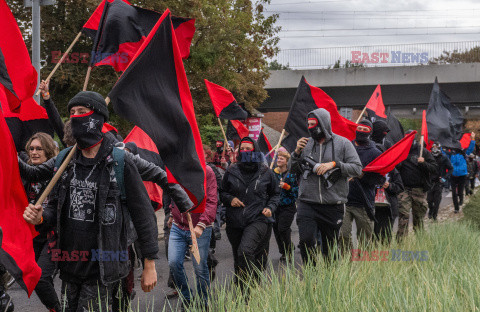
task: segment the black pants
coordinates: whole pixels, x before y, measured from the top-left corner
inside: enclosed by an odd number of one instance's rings
[[[391,215],[391,211],[389,206],[385,207],[375,206],[375,218],[376,220],[374,224],[374,235],[375,239],[385,243],[389,243],[392,238],[393,226],[394,220]]]
[[[336,254],[339,249],[333,250],[331,249],[338,243],[339,231],[343,221],[344,211],[344,204],[332,205],[311,204],[300,201],[297,201],[297,224],[299,229],[300,243],[300,249],[303,263],[305,263],[310,260],[314,262],[318,232],[321,232],[322,250],[322,254],[327,258],[332,250]]]
[[[271,235],[272,225],[262,222],[254,222],[243,228],[238,228],[232,227],[227,224],[226,231],[228,239],[232,247],[235,273],[238,277],[248,279],[249,274],[250,272],[255,279],[257,275],[255,269],[262,271],[265,267],[268,256],[269,247],[269,243]]]
[[[435,182],[432,188],[428,191],[427,196],[428,205],[429,209],[429,217],[434,219],[435,221],[437,218],[438,212],[442,197],[442,194],[443,186],[441,182]]]
[[[296,208],[295,204],[285,206],[279,206],[274,216],[275,222],[273,225],[273,230],[278,247],[280,253],[284,256],[286,256],[291,253],[293,249],[293,245],[291,239],[291,226],[296,212]]]
[[[71,283],[63,281],[62,286],[62,310],[59,311],[70,312],[95,311],[110,311],[107,304],[110,304],[112,299],[112,286],[85,283],[81,284]]]
[[[465,193],[466,195],[470,195],[474,193],[473,192],[475,187],[475,177],[473,178],[467,178],[465,185]]]
[[[460,176],[458,177],[452,176],[451,180],[452,188],[452,197],[455,209],[455,211],[459,211],[459,207],[462,203],[463,205],[464,193],[464,189],[466,180],[466,176]]]
[[[53,309],[57,310],[60,309],[60,303],[56,292],[54,286],[53,279],[55,271],[55,263],[51,259],[51,255],[48,251],[48,242],[44,241],[39,242],[34,240],[34,243],[33,243],[36,261],[38,265],[42,271],[40,279],[34,290],[37,295],[44,306],[48,309]]]

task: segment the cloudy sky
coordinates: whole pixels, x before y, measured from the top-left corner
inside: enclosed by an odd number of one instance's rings
[[[280,46],[281,50],[312,48],[341,47],[380,45],[391,45],[417,43],[480,41],[480,1],[470,0],[427,0],[423,1],[411,0],[390,1],[378,0],[272,0],[270,5],[265,8],[267,12],[279,14],[278,25],[283,26],[280,35]],[[426,51],[430,48],[423,48],[418,44],[416,52]]]

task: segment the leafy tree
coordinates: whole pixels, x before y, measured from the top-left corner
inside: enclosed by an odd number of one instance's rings
[[[480,62],[480,47],[477,46],[467,51],[463,52],[458,52],[458,50],[454,50],[453,52],[443,51],[442,55],[437,58],[434,58],[429,61],[429,64],[450,64],[469,63]]]
[[[203,80],[204,78],[223,86],[231,91],[239,102],[245,102],[248,108],[255,108],[268,96],[263,87],[268,76],[268,64],[266,59],[274,57],[278,51],[277,45],[279,41],[277,34],[281,27],[275,26],[278,15],[264,15],[263,8],[270,0],[203,0],[187,0],[183,1],[171,0],[130,0],[131,4],[161,12],[169,7],[174,15],[195,18],[197,30],[192,43],[190,58],[184,61],[185,68],[194,101],[196,113],[202,115],[214,113]],[[56,5],[41,7],[42,65],[42,78],[45,78],[55,65],[52,61],[55,51],[65,51],[101,0],[57,0]],[[80,55],[72,55],[59,69],[52,79],[50,86],[54,100],[62,115],[66,117],[66,105],[69,99],[82,89],[88,65],[85,59],[75,59]],[[106,95],[112,88],[119,75],[110,66],[93,67],[88,89]],[[23,7],[23,0],[7,0],[25,37],[27,48],[31,48],[31,9]],[[90,53],[93,41],[83,35],[72,51],[78,53]],[[112,113],[112,123],[125,134],[132,126]],[[213,117],[201,120],[213,125]]]
[[[284,65],[280,63],[276,60],[273,60],[269,65],[269,70],[290,70],[289,64],[285,65]]]

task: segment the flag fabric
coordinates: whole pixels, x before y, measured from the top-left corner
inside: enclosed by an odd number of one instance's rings
[[[212,83],[205,79],[204,81],[206,85],[207,90],[213,105],[216,116],[220,118],[231,120],[244,120],[248,118],[248,113],[240,107],[231,92],[224,88],[216,84]]]
[[[414,139],[417,132],[413,131],[408,134],[401,140],[395,144],[367,165],[363,170],[365,172],[374,172],[379,174],[384,175],[388,173],[394,169],[396,165],[403,161],[407,158]]]
[[[386,122],[388,127],[390,130],[387,135],[386,138],[392,142],[392,143],[396,143],[402,139],[403,139],[404,135],[404,130],[402,125],[400,122],[393,113],[389,112],[387,114],[387,118]]]
[[[421,135],[423,136],[424,142],[428,151],[431,151],[431,149],[433,145],[434,142],[430,140],[429,139],[428,134],[428,130],[426,118],[426,112],[427,111],[423,110],[422,121]]]
[[[471,142],[471,133],[464,133],[462,136],[461,140],[460,138],[460,143],[463,150],[466,150],[469,146]]]
[[[339,114],[336,104],[324,91],[319,88],[309,85],[304,76],[302,76],[301,80],[292,103],[288,117],[284,127],[288,134],[287,138],[283,140],[282,145],[291,153],[295,149],[297,140],[303,137],[309,137],[307,122],[307,114],[318,108],[323,108],[330,112],[332,131],[336,134],[351,140],[355,139],[357,124],[345,118]]]
[[[2,156],[0,159],[0,261],[11,275],[15,278],[16,282],[26,291],[29,297],[40,279],[41,271],[35,260],[35,256],[33,247],[34,227],[25,222],[23,218],[23,213],[28,204],[26,194],[21,181],[16,151],[13,140],[1,110],[0,111],[0,146],[2,146]]]
[[[114,1],[115,0],[102,0],[102,1],[97,7],[85,24],[83,25],[82,32],[93,40],[95,39],[96,35],[101,19],[103,11],[104,11],[105,3],[110,3]],[[130,4],[127,0],[123,0],[125,3]]]
[[[226,134],[228,140],[240,140],[245,137],[249,137],[249,131],[245,125],[245,124],[240,121],[236,120],[231,120],[228,122]]]
[[[460,111],[450,101],[447,95],[441,90],[436,77],[432,90],[426,115],[426,119],[428,127],[429,137],[432,141],[439,142],[442,146],[449,147],[453,147],[458,146],[458,140],[460,140],[463,134],[463,117]]]
[[[97,66],[108,65],[113,67],[117,71],[124,71],[160,17],[161,15],[157,12],[130,5],[126,2],[122,0],[115,0],[111,2],[108,1],[103,4],[103,11],[97,25],[97,31],[95,32],[94,43],[91,58],[91,66]],[[174,25],[175,32],[181,37],[178,41],[182,54],[182,58],[186,58],[189,56],[191,43],[195,30],[195,20],[192,19],[176,17]]]
[[[205,161],[202,142],[195,117],[193,102],[171,19],[170,11],[166,10],[152,30],[140,48],[128,67],[123,73],[109,94],[110,99],[117,114],[138,126],[153,140],[166,167],[170,182],[180,184],[185,190],[195,205],[195,212],[203,212],[205,200]]]
[[[257,142],[261,152],[265,155],[266,159],[270,162],[272,160],[274,151],[269,154],[269,153],[272,149],[272,147],[268,139],[264,133],[262,127],[262,129],[259,135]]]
[[[2,35],[0,37],[0,48],[3,59],[3,65],[0,65],[0,88],[5,91],[8,104],[10,111],[18,112],[22,102],[30,99],[34,95],[37,85],[37,73],[31,62],[30,57],[19,28],[15,19],[8,6],[4,0],[0,0],[0,27]]]
[[[108,123],[104,123],[104,124],[101,131],[103,132],[101,133],[106,133],[111,132],[115,134],[118,134],[118,130],[113,126]]]
[[[381,91],[381,87],[382,86],[378,85],[369,100],[366,105],[366,109],[369,119],[373,122],[377,119],[387,119],[387,117],[385,113],[385,108]]]
[[[146,160],[160,167],[164,167],[162,160],[158,152],[157,146],[155,144],[147,134],[142,130],[139,127],[135,126],[132,130],[127,136],[124,140],[124,143],[132,142],[136,144],[138,149],[138,154],[141,158]],[[163,191],[160,186],[155,183],[147,181],[143,182],[148,193],[151,201],[155,203],[156,211],[162,208]]]

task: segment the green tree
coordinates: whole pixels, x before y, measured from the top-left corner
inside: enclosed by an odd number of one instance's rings
[[[285,65],[284,65],[280,63],[276,60],[273,60],[269,65],[269,70],[290,70],[289,64]]]
[[[184,61],[185,67],[197,115],[213,114],[213,109],[204,84],[203,78],[223,86],[230,90],[239,102],[245,102],[248,108],[256,108],[268,96],[263,87],[268,76],[268,64],[266,59],[274,57],[278,51],[278,32],[281,28],[275,25],[278,15],[264,15],[263,6],[271,0],[258,0],[254,2],[247,0],[187,0],[183,1],[169,0],[131,0],[131,4],[161,12],[168,8],[176,15],[195,18],[197,30],[193,39],[190,58]],[[41,33],[42,39],[42,78],[45,78],[55,65],[52,61],[55,51],[65,51],[101,0],[57,0],[56,5],[42,7],[41,17],[42,25]],[[70,58],[57,71],[51,81],[51,93],[62,115],[66,117],[66,105],[69,99],[82,89],[88,64]],[[106,95],[111,89],[119,76],[112,68],[105,66],[93,68],[88,88]],[[27,48],[31,47],[31,9],[23,7],[23,0],[7,0],[25,37]],[[78,53],[90,53],[93,41],[83,35],[72,51]],[[129,130],[131,125],[112,114],[112,123],[121,129],[123,134]],[[210,125],[213,118],[205,118]]]
[[[442,55],[436,58],[431,59],[428,64],[450,64],[469,63],[480,62],[480,47],[478,46],[467,51],[461,52],[455,50],[451,52],[447,51],[443,51]]]

